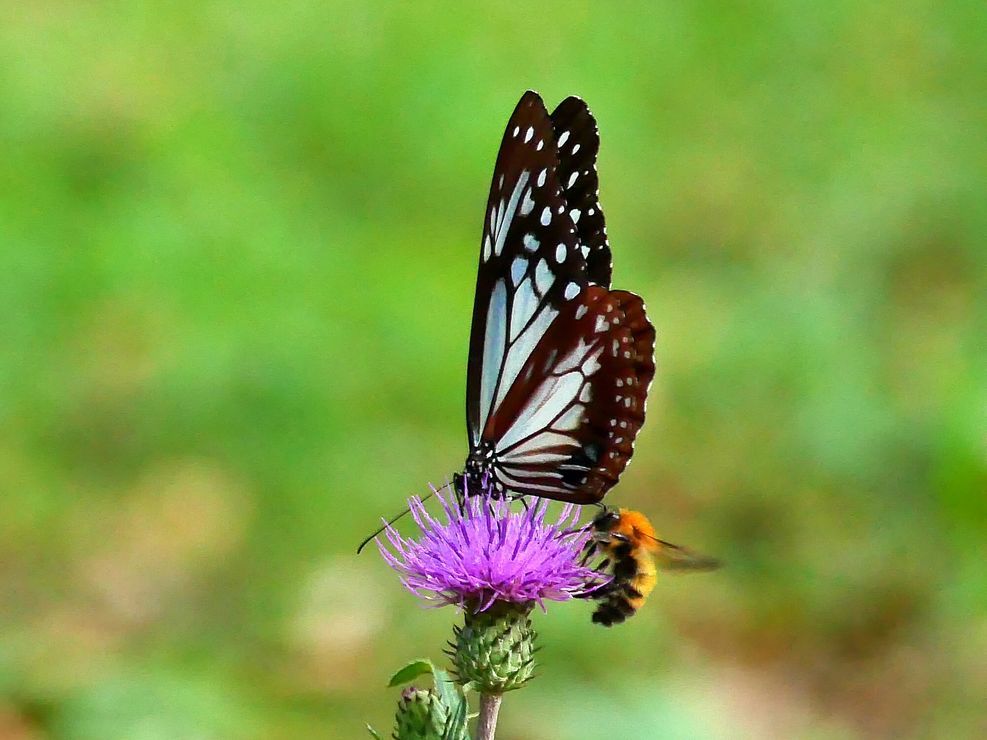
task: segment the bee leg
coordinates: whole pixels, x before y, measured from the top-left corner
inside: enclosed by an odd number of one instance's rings
[[[608,599],[613,594],[621,589],[620,584],[611,581],[601,585],[592,592],[592,597],[599,600]]]
[[[582,598],[599,599],[603,597],[613,589],[614,585],[612,581],[607,581],[610,577],[608,570],[610,559],[605,559],[594,568],[593,572],[598,577],[590,577],[586,582],[585,586],[586,590],[575,597]],[[584,557],[581,563],[584,567],[593,553],[591,548]]]

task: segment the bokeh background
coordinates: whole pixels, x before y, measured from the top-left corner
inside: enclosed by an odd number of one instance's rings
[[[659,372],[634,462],[610,500],[647,511],[664,537],[725,558],[729,567],[713,575],[666,578],[637,619],[610,632],[591,625],[586,603],[561,604],[536,620],[544,646],[539,679],[504,703],[502,738],[971,737],[987,733],[987,496],[985,242],[987,225],[987,19],[982,2],[740,2],[619,5],[573,2],[468,9],[451,4],[283,2],[42,2],[0,6],[0,735],[4,738],[361,738],[366,720],[388,733],[397,692],[383,688],[391,671],[413,657],[439,654],[456,614],[419,608],[373,551],[356,558],[354,544],[408,495],[445,480],[464,459],[464,367],[482,214],[499,137],[519,94],[534,87],[553,105],[570,93],[589,100],[603,132],[599,170],[615,261],[614,285],[643,294],[659,332]]]

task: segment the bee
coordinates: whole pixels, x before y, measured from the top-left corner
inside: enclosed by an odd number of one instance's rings
[[[596,568],[599,573],[611,575],[611,581],[590,592],[588,596],[598,603],[592,617],[593,622],[607,627],[621,623],[639,610],[655,587],[658,570],[681,571],[704,571],[719,568],[719,561],[662,540],[657,537],[650,521],[640,512],[624,509],[614,510],[605,508],[590,524],[594,536],[588,544],[584,562],[588,562],[596,554],[604,558]]]

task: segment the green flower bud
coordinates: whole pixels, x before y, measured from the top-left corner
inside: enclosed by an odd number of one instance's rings
[[[396,716],[395,740],[442,740],[448,719],[448,711],[434,691],[409,687],[403,691],[399,701]]]
[[[464,626],[455,628],[455,643],[452,656],[460,684],[470,682],[476,690],[482,693],[501,693],[520,688],[531,678],[534,666],[534,642],[536,635],[529,618],[530,606],[498,602],[486,611],[475,613],[466,610]]]

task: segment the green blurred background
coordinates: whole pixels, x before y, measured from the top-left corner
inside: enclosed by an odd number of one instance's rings
[[[361,738],[365,720],[388,731],[396,693],[383,687],[392,669],[420,654],[438,655],[456,614],[421,609],[374,553],[352,554],[378,517],[455,471],[465,457],[464,366],[483,208],[499,137],[518,96],[530,86],[552,106],[569,93],[585,97],[601,124],[601,187],[615,259],[614,285],[641,293],[659,330],[659,371],[634,463],[609,499],[647,511],[664,537],[725,558],[729,567],[713,575],[664,579],[638,618],[609,632],[590,624],[586,603],[562,604],[536,619],[543,645],[539,679],[504,703],[501,738],[965,737],[987,732],[987,494],[985,248],[987,228],[987,14],[982,3],[721,2],[615,5],[568,2],[468,10],[456,5],[284,2],[3,2],[0,17],[0,738]]]

